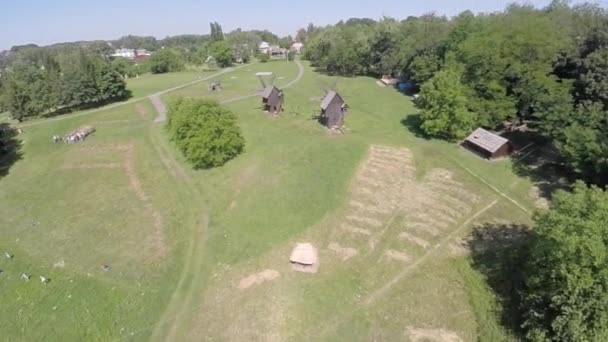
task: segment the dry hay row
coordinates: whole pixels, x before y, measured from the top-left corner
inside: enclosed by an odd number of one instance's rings
[[[368,255],[383,238],[390,222],[401,205],[404,189],[411,188],[415,170],[414,166],[410,165],[413,161],[413,155],[407,149],[378,146],[370,146],[368,156],[356,175],[351,193],[352,199],[344,216],[345,220],[334,234],[336,241],[359,241],[363,244],[356,244],[369,250],[362,255]],[[342,246],[337,242],[332,242],[328,248],[338,255],[343,261],[362,254],[353,246]],[[390,255],[399,257],[399,252]],[[346,253],[349,257],[341,257]],[[407,258],[401,255],[401,259]]]
[[[335,241],[340,241],[340,236],[352,243],[354,238],[363,241],[367,240],[367,248],[373,250],[383,240],[389,239],[385,234],[395,234],[401,248],[384,250],[384,260],[398,260],[402,262],[410,262],[416,257],[407,251],[411,250],[429,249],[439,237],[450,233],[457,228],[457,224],[463,216],[468,214],[479,200],[478,196],[466,190],[463,184],[453,179],[453,174],[449,171],[441,169],[432,169],[421,183],[415,181],[414,157],[408,149],[384,146],[371,146],[368,156],[356,175],[352,192],[352,197],[345,215],[345,221],[334,235]],[[388,226],[389,217],[393,217],[400,212],[405,213],[408,218],[395,233]],[[332,242],[329,249],[340,255],[339,249],[350,248],[356,251],[352,246],[342,246],[337,242]],[[369,253],[360,254],[358,250],[357,253],[341,260],[346,260],[356,256],[365,256]]]

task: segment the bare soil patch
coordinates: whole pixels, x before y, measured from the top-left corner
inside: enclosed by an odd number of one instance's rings
[[[412,258],[407,254],[406,253],[395,250],[390,249],[385,252],[385,254],[388,259],[400,261],[405,262],[410,262]]]
[[[254,285],[258,285],[264,282],[273,280],[279,277],[281,275],[278,271],[270,269],[266,269],[260,272],[252,274],[240,280],[238,287],[240,289],[246,289]]]
[[[340,246],[340,244],[333,242],[328,245],[328,249],[336,253],[341,259],[345,261],[357,255],[358,255],[358,251],[356,249],[348,247],[344,247]]]
[[[416,329],[411,327],[407,329],[405,334],[411,342],[464,342],[464,340],[462,339],[454,332],[443,329]]]
[[[534,204],[536,208],[545,210],[549,209],[550,205],[550,201],[546,198],[542,196],[540,188],[537,186],[533,186],[529,191],[528,195],[534,202]]]

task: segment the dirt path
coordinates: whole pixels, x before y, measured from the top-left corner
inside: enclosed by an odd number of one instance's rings
[[[296,78],[284,85],[281,89],[285,89],[290,87],[298,83],[302,78],[304,74],[304,68],[300,61],[299,60],[295,60],[296,65],[297,63],[298,69],[298,74]],[[225,104],[239,101],[258,96],[258,93],[253,93],[255,94],[251,94],[238,97],[225,100],[220,102],[221,104]]]
[[[167,307],[159,322],[153,328],[151,340],[163,341],[176,339],[176,335],[185,321],[184,317],[187,313],[193,297],[197,292],[198,287],[202,279],[202,271],[204,259],[204,247],[207,236],[208,222],[207,208],[204,203],[202,194],[186,171],[174,158],[167,143],[153,126],[150,132],[154,148],[165,166],[173,177],[177,187],[188,193],[191,211],[188,216],[191,222],[184,222],[184,228],[191,225],[192,231],[188,240],[187,251],[179,280]]]
[[[71,118],[88,115],[102,111],[142,101],[148,99],[148,96],[144,97],[136,98],[126,101],[117,103],[83,112],[75,114],[64,115],[32,122],[21,124],[16,127],[20,128],[29,127],[47,123]],[[174,87],[163,90],[149,96],[159,96],[185,87],[202,82],[239,69],[247,66],[251,66],[251,64],[247,64],[236,67],[225,69],[215,74],[193,81]]]
[[[149,96],[149,98],[159,115],[157,117],[153,122],[158,123],[165,122],[167,118],[167,109],[164,103],[158,94],[153,95]]]

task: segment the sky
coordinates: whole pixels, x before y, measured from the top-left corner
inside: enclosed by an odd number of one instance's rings
[[[420,1],[394,0],[345,0],[341,1],[327,0],[262,0],[253,1],[239,0],[196,1],[192,0],[113,0],[93,1],[71,0],[5,0],[0,9],[0,50],[8,49],[12,46],[33,43],[40,45],[79,40],[115,39],[128,34],[152,36],[159,38],[180,34],[205,34],[209,32],[209,22],[216,21],[222,25],[225,33],[240,27],[244,29],[267,29],[282,36],[294,33],[311,22],[317,25],[325,25],[353,17],[366,17],[376,19],[386,16],[403,19],[411,15],[419,15],[432,12],[451,16],[468,9],[477,12],[491,12],[503,9],[507,4],[512,2],[527,3],[543,7],[551,0],[530,0],[526,1],[498,0],[424,0]],[[608,8],[608,0],[594,1]]]

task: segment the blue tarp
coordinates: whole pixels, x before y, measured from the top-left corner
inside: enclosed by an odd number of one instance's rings
[[[415,88],[415,84],[412,82],[400,82],[398,85],[399,90],[404,92],[409,91]]]

